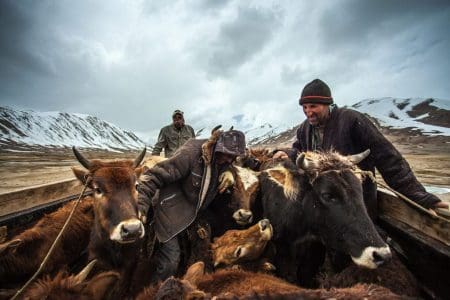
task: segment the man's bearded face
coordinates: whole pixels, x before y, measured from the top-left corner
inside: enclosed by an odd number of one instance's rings
[[[173,118],[173,123],[175,127],[179,129],[183,127],[184,125],[184,121],[185,123],[183,116],[179,114],[176,114]]]
[[[325,124],[329,116],[329,105],[325,104],[307,103],[306,103],[302,105],[304,114],[307,118],[309,123],[314,126],[321,125]]]

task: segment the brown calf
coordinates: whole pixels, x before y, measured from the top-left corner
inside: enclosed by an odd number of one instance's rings
[[[13,287],[29,278],[38,268],[51,246],[62,227],[74,205],[74,202],[70,202],[54,212],[46,215],[31,228],[19,234],[7,242],[0,244],[0,285],[3,287]],[[89,236],[93,222],[94,217],[93,210],[93,202],[91,198],[87,197],[79,205],[53,254],[50,258],[43,271],[44,274],[59,270],[65,266],[75,261],[87,247],[89,240]]]
[[[53,300],[67,300],[71,299],[86,300],[99,300],[107,298],[112,287],[116,282],[118,280],[119,274],[115,272],[107,272],[101,273],[86,281],[88,275],[92,268],[95,261],[93,261],[87,266],[77,275],[68,275],[65,271],[60,272],[52,278],[49,276],[39,280],[31,285],[25,292],[23,299],[36,300],[42,299]]]
[[[142,242],[145,232],[144,226],[140,219],[137,203],[138,194],[137,189],[138,181],[143,168],[139,166],[145,155],[145,148],[135,160],[106,161],[94,160],[90,161],[81,155],[74,146],[73,151],[78,160],[88,171],[73,168],[74,174],[83,184],[87,184],[94,192],[94,222],[89,243],[89,260],[98,259],[98,269],[107,271],[112,270],[119,272],[121,276],[118,284],[117,293],[121,295],[128,292],[135,273]]]
[[[359,284],[349,288],[324,290],[326,289],[305,289],[289,283],[268,274],[248,272],[239,270],[220,270],[212,274],[205,274],[202,263],[193,264],[183,279],[176,279],[172,277],[168,279],[158,287],[144,290],[138,297],[137,300],[150,299],[213,299],[255,299],[363,299],[367,298],[374,299],[402,299],[402,297],[393,293],[385,288],[374,285],[367,285]]]
[[[273,266],[265,260],[265,257],[261,259],[260,258],[265,251],[267,244],[273,236],[273,230],[271,225],[267,218],[247,229],[241,230],[229,230],[222,236],[214,239],[214,241],[211,246],[214,265],[215,267],[222,266],[226,267],[228,266],[239,267],[247,270],[262,271],[269,271],[273,270]]]

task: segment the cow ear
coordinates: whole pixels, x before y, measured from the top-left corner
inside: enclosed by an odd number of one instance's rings
[[[72,170],[76,178],[84,185],[86,184],[87,176],[89,173],[89,171],[87,171],[74,167],[72,167]]]
[[[20,239],[16,239],[0,244],[0,254],[2,254],[2,255],[7,253],[7,251],[12,251],[14,252],[18,246],[22,243],[22,240]]]
[[[202,277],[205,273],[205,266],[203,262],[202,261],[198,261],[189,267],[186,273],[183,277],[184,280],[186,280],[193,285],[197,286],[198,282],[200,281]]]
[[[143,173],[145,168],[148,168],[145,166],[141,166],[143,167],[139,167],[135,169],[136,178],[138,178],[139,179]]]
[[[95,300],[108,299],[109,293],[114,287],[119,278],[119,273],[115,272],[105,272],[97,275],[90,280],[85,289],[87,289],[92,296],[92,299]]]

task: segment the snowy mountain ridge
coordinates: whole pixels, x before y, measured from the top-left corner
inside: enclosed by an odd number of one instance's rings
[[[0,148],[9,149],[22,149],[26,150],[28,146],[35,147],[68,147],[75,146],[85,148],[95,148],[115,151],[137,149],[142,149],[145,143],[137,137],[134,133],[123,130],[113,124],[89,115],[79,114],[72,114],[60,112],[47,112],[25,111],[13,109],[5,107],[0,107]]]
[[[388,97],[376,99],[372,98],[363,100],[350,107],[368,115],[377,120],[380,126],[396,129],[405,128],[409,128],[413,131],[419,132],[424,135],[428,135],[432,136],[437,135],[450,136],[450,101],[448,100],[430,98],[426,99],[420,98],[409,98],[403,99]]]
[[[70,147],[74,145],[83,148],[95,148],[115,151],[141,149],[145,144],[143,140],[155,140],[157,135],[151,138],[144,136],[139,137],[134,133],[123,130],[113,124],[88,115],[59,112],[45,112],[25,111],[3,107],[0,107],[0,149],[27,151],[33,147]],[[450,100],[446,100],[430,98],[398,98],[386,97],[365,99],[349,107],[368,115],[376,123],[382,128],[406,130],[410,135],[439,136],[450,137]],[[235,128],[245,133],[248,146],[271,145],[291,145],[295,138],[296,128],[304,119],[299,120],[297,124],[273,124],[269,123],[257,124],[250,123],[251,117],[244,122],[239,122]],[[200,133],[199,138],[208,138],[212,127],[205,124],[195,130]],[[152,146],[153,142],[147,145]]]

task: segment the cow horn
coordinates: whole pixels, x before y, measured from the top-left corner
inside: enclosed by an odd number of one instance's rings
[[[296,162],[297,167],[306,171],[307,170],[312,167],[311,163],[309,163],[309,161],[305,159],[305,153],[302,153],[297,157]]]
[[[146,147],[144,147],[143,151],[140,153],[138,157],[134,160],[133,164],[133,168],[137,168],[140,164],[144,158],[146,153]]]
[[[72,149],[74,153],[75,156],[82,166],[89,170],[91,166],[91,162],[87,159],[77,150],[75,146],[73,146]]]
[[[94,259],[79,272],[75,277],[75,283],[78,284],[79,284],[85,281],[89,274],[92,270],[97,261],[97,259]]]
[[[230,131],[234,129],[234,126],[231,126],[229,130]]]
[[[222,125],[218,125],[212,129],[211,134],[213,134],[222,127]]]
[[[346,156],[348,157],[346,158],[354,164],[357,164],[367,157],[370,153],[370,149],[368,149],[358,154]]]

